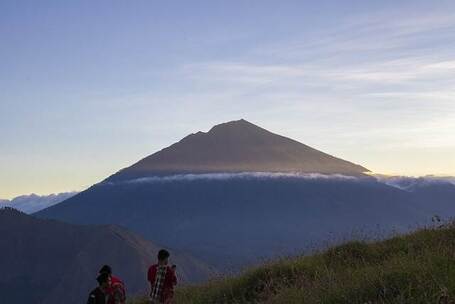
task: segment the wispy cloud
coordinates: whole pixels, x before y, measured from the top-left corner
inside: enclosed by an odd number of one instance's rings
[[[455,14],[441,13],[424,16],[407,16],[395,14],[368,16],[347,21],[338,28],[328,29],[294,41],[284,41],[278,45],[264,45],[252,50],[239,60],[201,62],[184,65],[180,73],[192,84],[221,97],[220,102],[242,102],[243,111],[256,111],[255,116],[266,116],[283,113],[288,120],[301,113],[312,113],[305,116],[305,125],[323,123],[329,120],[333,123],[339,122],[337,132],[342,137],[353,135],[374,140],[374,133],[378,128],[384,136],[376,138],[376,142],[391,146],[395,139],[405,146],[427,147],[436,143],[455,147],[455,137],[446,131],[452,128],[455,120],[455,64],[454,41],[446,38],[455,33]],[[352,116],[351,122],[340,121],[348,116]]]
[[[357,64],[340,64],[336,66],[329,64],[261,64],[251,64],[239,62],[216,62],[186,65],[183,70],[194,80],[203,81],[207,83],[218,83],[222,85],[244,85],[238,89],[247,89],[251,85],[291,86],[297,84],[301,88],[312,86],[324,86],[328,85],[336,89],[374,89],[371,85],[381,85],[375,90],[382,92],[383,87],[389,85],[408,85],[425,81],[443,81],[434,85],[449,84],[454,86],[446,88],[450,96],[455,90],[455,60],[440,60],[433,58],[414,57],[377,62]],[[440,94],[432,97],[446,97],[446,95]],[[413,87],[409,93],[417,94]],[[446,92],[439,89],[438,92],[442,93]],[[404,94],[400,89],[397,93]]]

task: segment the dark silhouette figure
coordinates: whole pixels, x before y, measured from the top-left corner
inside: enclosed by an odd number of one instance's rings
[[[109,299],[108,288],[109,290],[110,282],[110,276],[106,273],[101,273],[97,278],[97,279],[99,286],[90,292],[89,297],[87,301],[87,304],[107,304]]]
[[[163,249],[159,251],[157,258],[158,258],[158,263],[151,266],[148,271],[148,280],[151,286],[150,299],[151,303],[156,304],[160,303],[168,304],[172,303],[174,292],[174,288],[177,283],[177,280],[175,272],[175,268],[168,266],[168,262],[170,254],[167,250]]]

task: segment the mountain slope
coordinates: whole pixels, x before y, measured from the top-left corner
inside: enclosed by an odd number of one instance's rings
[[[226,267],[251,263],[261,258],[293,253],[297,250],[306,250],[326,239],[341,239],[351,236],[354,230],[360,230],[376,232],[381,229],[386,233],[395,230],[405,231],[417,223],[431,218],[433,211],[423,212],[415,206],[415,200],[411,193],[368,179],[305,178],[300,176],[273,176],[259,177],[252,175],[229,176],[225,178],[195,177],[168,180],[163,178],[131,182],[105,183],[97,185],[60,204],[37,213],[40,217],[61,219],[69,222],[86,224],[101,223],[106,224],[115,223],[126,227],[148,239],[155,240],[160,243],[192,254],[217,267]]]
[[[13,209],[0,209],[0,250],[1,254],[0,265],[1,272],[0,281],[0,292],[3,301],[11,304],[18,303],[35,303],[58,304],[64,298],[66,303],[83,303],[88,293],[96,284],[95,277],[100,266],[104,264],[110,264],[116,273],[125,281],[130,295],[145,291],[147,287],[145,278],[148,265],[155,261],[155,257],[159,247],[122,228],[114,226],[77,226],[55,221],[37,219],[19,212]],[[175,253],[172,260],[179,265],[179,272],[186,281],[206,279],[209,273],[208,268],[192,258]]]
[[[455,302],[455,285],[453,281],[455,274],[455,261],[453,257],[455,246],[455,228],[452,224],[438,229],[424,229],[410,235],[398,236],[388,240],[374,243],[352,242],[336,247],[315,255],[281,260],[269,263],[247,271],[239,276],[212,282],[201,286],[177,289],[175,303],[197,304],[210,303],[253,303],[324,304],[403,303],[443,303],[447,304]],[[139,299],[130,304],[145,304],[145,301]]]
[[[324,153],[293,140],[270,132],[242,119],[214,126],[208,133],[200,132],[187,136],[177,143],[145,158],[131,166],[122,170],[108,179],[110,181],[129,179],[160,174],[182,173],[189,172],[193,173],[210,172],[291,172],[360,175],[369,170],[361,166],[340,159]]]

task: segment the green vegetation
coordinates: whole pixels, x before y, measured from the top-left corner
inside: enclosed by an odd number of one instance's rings
[[[323,253],[290,259],[285,259],[250,270],[237,277],[214,281],[201,286],[181,288],[176,291],[175,303],[325,303],[329,304],[378,303],[437,303],[444,304],[455,303],[455,225],[451,224],[437,229],[423,229],[410,235],[398,236],[388,240],[375,243],[352,242],[330,249]],[[138,299],[135,303],[146,303]]]

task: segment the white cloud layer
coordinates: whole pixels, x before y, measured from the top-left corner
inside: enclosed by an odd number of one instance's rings
[[[46,195],[38,195],[34,194],[26,195],[22,195],[14,198],[10,200],[0,199],[0,208],[5,207],[11,207],[26,213],[30,214],[51,206],[61,202],[77,194],[79,192],[65,192],[63,193],[54,194]]]
[[[447,176],[426,176],[418,177],[396,176],[384,176],[378,175],[374,177],[376,177],[378,181],[394,187],[398,188],[402,190],[411,191],[416,187],[432,185],[437,184],[451,184],[455,186],[455,177]]]
[[[250,172],[228,173],[219,172],[221,173],[180,174],[157,176],[152,176],[116,182],[103,182],[99,185],[135,184],[152,184],[156,183],[187,182],[206,180],[214,180],[218,181],[231,180],[257,180],[276,179],[293,178],[305,180],[315,180],[358,181],[365,180],[365,177],[356,177],[338,174],[302,173],[268,172]],[[379,182],[404,190],[412,190],[414,187],[442,183],[449,183],[455,185],[455,177],[447,176],[425,176],[419,177],[397,176],[391,176],[374,174],[370,177],[374,178]]]
[[[298,178],[310,180],[320,179],[329,180],[327,179],[342,180],[354,180],[357,178],[355,177],[338,174],[328,175],[316,173],[305,174],[299,173],[271,172],[250,172],[228,173],[221,173],[182,174],[180,174],[161,176],[153,176],[134,179],[118,182],[104,182],[101,184],[109,184],[113,185],[119,183],[127,184],[142,183],[158,183],[165,182],[186,181],[209,180],[217,180],[248,179],[254,179],[259,180],[270,179],[293,178]]]

